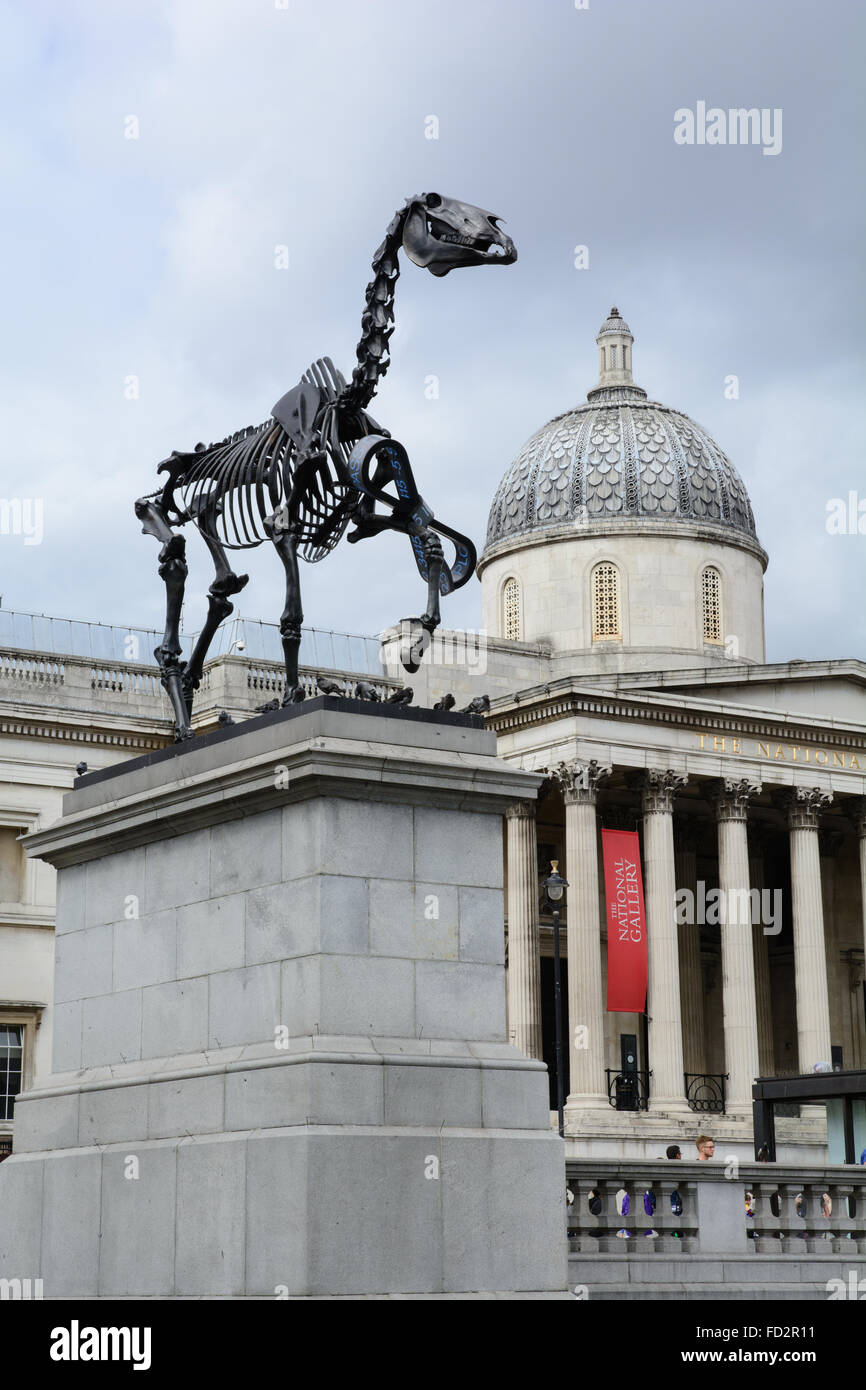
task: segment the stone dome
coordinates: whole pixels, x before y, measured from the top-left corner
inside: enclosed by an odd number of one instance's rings
[[[588,393],[587,402],[553,418],[528,440],[502,478],[490,511],[485,549],[551,528],[573,523],[591,530],[594,521],[609,523],[621,518],[628,526],[655,521],[707,524],[757,540],[753,512],[745,486],[730,460],[702,427],[680,411],[647,399],[646,392],[634,384],[631,372],[631,332],[615,307],[598,333],[600,375],[598,385]]]
[[[609,316],[600,328],[597,338],[618,333],[623,333],[631,336],[630,330],[620,314],[618,309],[615,306],[611,308]]]

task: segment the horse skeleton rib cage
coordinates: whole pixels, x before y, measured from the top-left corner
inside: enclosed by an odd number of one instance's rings
[[[417,671],[423,649],[440,620],[439,597],[463,585],[475,570],[476,554],[471,541],[437,520],[417,491],[405,449],[365,412],[388,366],[400,245],[412,261],[440,278],[459,266],[513,263],[518,257],[512,241],[499,228],[496,214],[429,192],[409,199],[395,215],[372,262],[373,277],[367,288],[355,369],[349,383],[327,357],[315,361],[296,386],[278,401],[269,420],[209,446],[198,444],[192,452],[173,452],[157,469],[169,475],[163,488],[135,502],[143,531],[160,541],[159,573],[166,586],[167,612],[164,638],[154,654],[174,710],[177,740],[191,739],[192,705],[210,643],[221,622],[234,610],[228,596],[242,590],[249,577],[233,573],[226,551],[255,547],[267,539],[273,543],[286,569],[286,601],[279,625],[287,672],[283,706],[305,698],[298,680],[298,653],[303,619],[297,557],[315,563],[332,551],[352,522],[351,543],[389,528],[409,535],[420,574],[429,587],[426,613],[411,621],[412,643],[402,660],[407,670]],[[184,537],[171,528],[193,522],[211,553],[215,567],[206,620],[188,662],[180,661],[179,621],[187,572]],[[455,557],[446,564],[440,535],[452,541]]]

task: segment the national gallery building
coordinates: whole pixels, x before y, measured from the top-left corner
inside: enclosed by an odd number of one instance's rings
[[[721,1153],[752,1154],[751,1087],[756,1078],[866,1067],[864,948],[866,885],[866,664],[856,659],[766,664],[762,580],[767,563],[744,482],[718,445],[687,414],[650,400],[632,378],[633,335],[615,308],[597,334],[598,380],[584,402],[543,425],[515,456],[494,493],[479,567],[482,607],[479,634],[440,633],[413,683],[415,704],[429,707],[450,692],[459,707],[486,692],[500,757],[536,775],[538,798],[510,805],[503,830],[507,885],[503,910],[510,1038],[524,1053],[547,1061],[556,1110],[553,918],[543,885],[554,860],[568,881],[562,913],[565,1128],[568,1156],[658,1157],[674,1141],[691,1157],[696,1134],[711,1133]],[[166,745],[172,738],[171,710],[150,655],[156,635],[0,611],[0,1148],[12,1142],[15,1094],[50,1069],[51,1039],[83,1028],[81,1005],[52,997],[54,870],[23,857],[17,836],[52,823],[82,761],[92,771]],[[601,853],[603,830],[637,832],[642,870],[648,981],[645,1012],[608,1011],[608,910]],[[213,730],[222,711],[238,722],[283,693],[282,663],[276,627],[228,619],[203,679],[196,729]],[[309,697],[322,676],[350,694],[362,678],[384,698],[407,682],[399,660],[403,634],[394,627],[381,640],[305,631],[300,657]],[[791,1106],[777,1127],[780,1158],[822,1161],[839,1150],[822,1108]],[[866,1117],[857,1113],[858,1148],[866,1146]]]

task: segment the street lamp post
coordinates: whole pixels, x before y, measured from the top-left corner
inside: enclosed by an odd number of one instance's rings
[[[558,1129],[560,1136],[564,1138],[564,1083],[562,1041],[562,1011],[560,943],[560,906],[563,900],[569,882],[558,873],[558,861],[554,859],[551,863],[551,873],[545,882],[545,886],[553,917],[554,945],[555,1023],[555,1058],[558,1118]]]

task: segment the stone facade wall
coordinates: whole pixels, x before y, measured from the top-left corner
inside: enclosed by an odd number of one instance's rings
[[[714,664],[731,658],[724,648],[702,642],[700,575],[706,565],[716,566],[722,576],[722,616],[724,636],[735,640],[739,661],[764,661],[763,600],[763,566],[757,551],[691,533],[688,527],[681,536],[674,527],[656,534],[651,531],[551,538],[546,543],[517,546],[490,559],[482,573],[483,626],[490,634],[501,635],[501,590],[508,577],[517,576],[521,586],[524,641],[549,643],[555,652],[579,654],[583,670],[645,669],[651,661],[667,666]],[[602,561],[613,561],[619,568],[622,639],[592,642],[590,576],[593,566]],[[670,657],[659,663],[659,652]],[[675,659],[687,653],[688,661]]]

